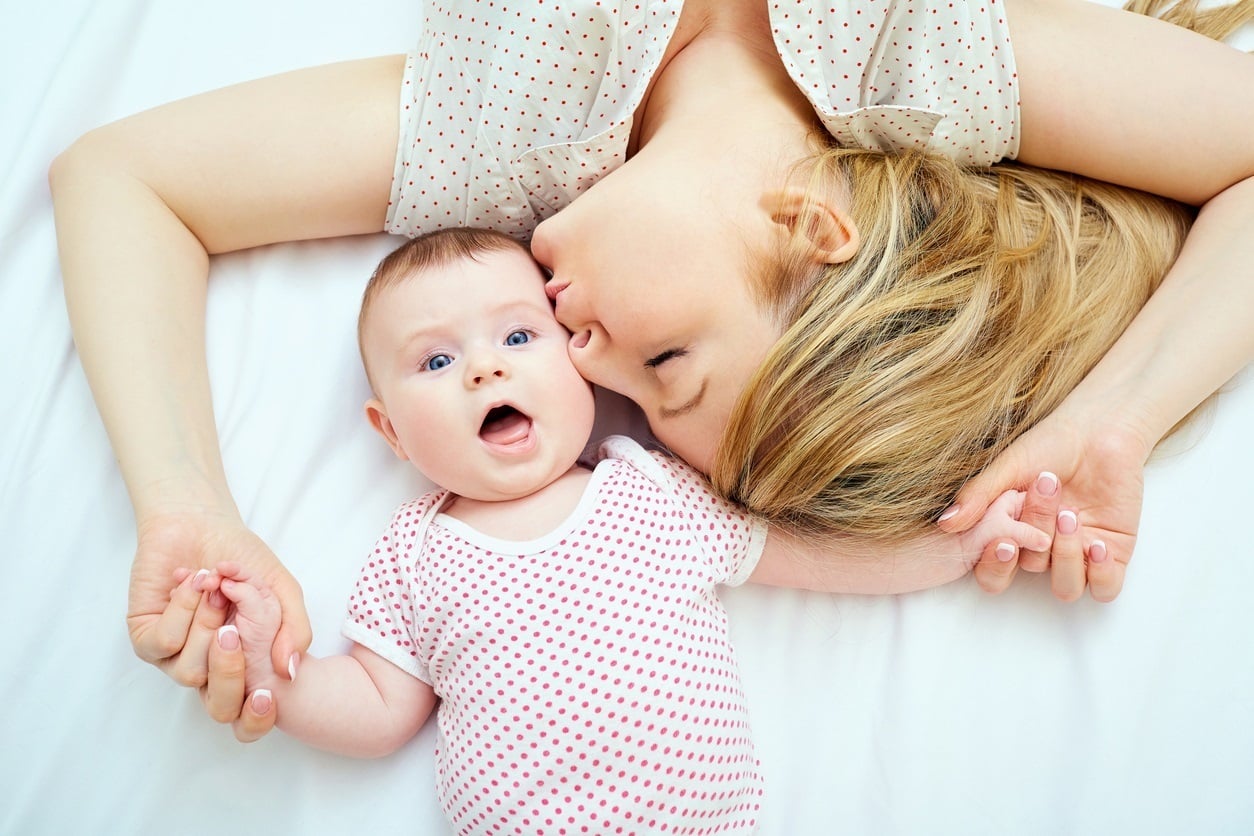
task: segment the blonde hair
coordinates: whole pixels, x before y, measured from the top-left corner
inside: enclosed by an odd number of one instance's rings
[[[358,346],[367,377],[373,391],[374,385],[364,347],[364,339],[369,313],[379,295],[386,290],[421,272],[464,258],[473,259],[486,252],[519,249],[531,256],[525,245],[506,234],[489,229],[471,228],[450,228],[420,235],[402,244],[381,260],[370,277],[364,290],[358,318]]]
[[[1190,213],[1171,201],[1062,173],[1004,164],[977,171],[925,154],[830,148],[811,162],[809,194],[825,199],[838,183],[848,189],[850,215],[860,221],[861,245],[854,260],[815,272],[807,238],[802,234],[759,282],[766,306],[786,328],[748,385],[730,419],[710,478],[715,490],[771,522],[813,535],[854,534],[891,539],[908,534],[936,517],[963,484],[1015,438],[1055,408],[1123,331],[1167,271],[1187,232]]]
[[[816,271],[806,230],[797,229],[787,251],[771,259],[755,290],[784,329],[733,410],[709,478],[715,490],[768,521],[820,538],[849,533],[888,540],[907,536],[933,521],[970,477],[1059,404],[1106,352],[1157,287],[1183,244],[1194,212],[1174,201],[1076,176],[1007,163],[975,170],[919,153],[893,154],[829,146],[810,162],[810,196],[832,202],[845,187],[863,239],[855,260]],[[1132,0],[1127,7],[1221,39],[1254,18],[1254,0],[1199,11],[1196,0]]]
[[[1223,40],[1242,26],[1254,20],[1254,1],[1244,0],[1199,9],[1199,0],[1130,0],[1123,6],[1125,10],[1157,18],[1193,31],[1215,40]]]

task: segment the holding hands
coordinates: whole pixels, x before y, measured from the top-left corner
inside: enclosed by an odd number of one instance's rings
[[[312,636],[299,585],[264,542],[238,520],[204,513],[165,514],[141,524],[128,595],[128,629],[136,655],[155,665],[181,685],[199,688],[208,713],[218,722],[232,722],[239,740],[253,740],[267,733],[273,721],[265,719],[270,708],[245,699],[244,661],[235,629],[226,627],[232,602],[221,590],[221,575],[204,568],[197,571],[187,567],[214,567],[227,560],[232,568],[257,579],[273,590],[273,602],[281,620],[273,638],[273,651],[266,667],[279,676],[287,676],[293,656],[307,649]]]
[[[961,532],[979,520],[984,508],[1008,486],[1030,486],[1031,493],[1043,498],[1056,495],[1057,516],[1047,513],[1048,503],[1029,503],[1023,520],[1054,536],[1049,551],[1024,551],[1016,558],[1001,562],[986,555],[975,568],[976,579],[988,592],[999,593],[1009,587],[1018,568],[1037,573],[1050,569],[1053,593],[1063,601],[1074,601],[1083,594],[1086,583],[1094,600],[1108,603],[1120,594],[1138,530],[1143,492],[1143,467],[1153,446],[1130,428],[1100,427],[1073,419],[1060,409],[1018,439],[961,490],[954,508],[939,523],[944,531]],[[1041,464],[1053,468],[1053,472],[1039,473]]]

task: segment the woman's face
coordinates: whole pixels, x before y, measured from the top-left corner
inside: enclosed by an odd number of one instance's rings
[[[553,274],[546,287],[555,304],[557,319],[572,332],[569,349],[573,364],[586,379],[631,398],[642,408],[656,437],[691,465],[707,473],[732,409],[744,385],[777,337],[777,328],[759,309],[748,288],[747,228],[686,172],[655,169],[651,177],[623,176],[640,157],[612,173],[555,216],[539,225],[532,239],[533,256]]]

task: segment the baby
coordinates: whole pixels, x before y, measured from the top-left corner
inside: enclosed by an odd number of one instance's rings
[[[292,682],[274,675],[269,653],[280,622],[280,605],[263,583],[232,564],[218,567],[247,660],[247,689],[270,691],[281,729],[321,748],[359,756],[382,756],[412,738],[438,704],[437,784],[440,803],[458,832],[753,832],[764,792],[735,657],[716,587],[753,580],[837,591],[903,591],[950,580],[969,570],[985,549],[1048,548],[1049,537],[1017,519],[1024,497],[1009,492],[965,535],[932,534],[880,561],[868,546],[841,560],[806,547],[800,539],[767,527],[711,494],[701,476],[683,463],[619,436],[601,442],[587,467],[579,461],[594,419],[593,392],[567,359],[568,335],[555,319],[541,272],[524,247],[502,234],[452,229],[410,241],[382,261],[365,292],[359,323],[360,348],[373,394],[366,417],[392,449],[443,488],[401,506],[369,556],[351,599],[344,633],[354,643],[347,656],[303,658]]]

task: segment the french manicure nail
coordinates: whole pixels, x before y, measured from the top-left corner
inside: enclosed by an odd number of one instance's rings
[[[209,570],[201,568],[194,576],[192,582],[192,587],[197,591],[202,591],[204,579],[210,574]]]
[[[251,702],[254,713],[261,715],[267,714],[272,704],[272,696],[270,691],[266,689],[258,689],[252,694]]]
[[[1102,540],[1096,540],[1090,545],[1089,554],[1089,558],[1091,562],[1096,563],[1104,562],[1107,558],[1107,552],[1105,544]]]
[[[1007,543],[1000,543],[996,549],[996,555],[999,561],[1004,562],[1009,562],[1015,557],[1017,550],[1014,545]]]
[[[298,665],[298,653],[293,653],[289,659],[288,668],[289,680],[294,682]]]
[[[1056,475],[1048,471],[1044,471],[1038,477],[1036,484],[1036,489],[1042,496],[1051,497],[1056,493],[1059,486],[1059,481]]]
[[[1078,519],[1073,511],[1068,510],[1064,510],[1059,512],[1057,520],[1057,527],[1059,532],[1066,535],[1072,534],[1078,529]]]
[[[222,649],[231,651],[236,650],[240,647],[240,641],[237,628],[233,625],[224,625],[217,630],[217,637],[219,645]]]
[[[938,517],[938,522],[943,522],[953,517],[959,513],[960,509],[960,505],[954,504],[947,509]]]

